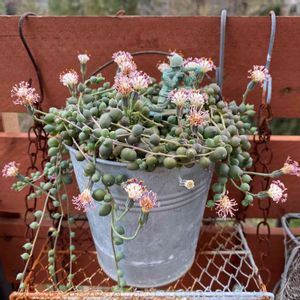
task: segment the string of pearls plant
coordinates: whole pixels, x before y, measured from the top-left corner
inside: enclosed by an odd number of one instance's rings
[[[74,219],[70,213],[71,202],[79,210],[87,211],[94,208],[94,200],[102,203],[99,213],[99,217],[111,215],[111,236],[118,278],[118,285],[115,289],[124,289],[126,285],[123,273],[118,264],[124,257],[124,253],[117,251],[115,246],[135,238],[147,221],[150,211],[160,204],[155,191],[149,190],[144,182],[138,178],[126,178],[122,175],[115,176],[100,172],[95,165],[97,158],[126,163],[129,170],[143,170],[148,173],[160,166],[170,169],[184,167],[188,168],[198,163],[204,169],[213,165],[218,179],[212,186],[213,198],[207,201],[207,207],[215,209],[218,216],[223,218],[234,217],[239,204],[229,196],[227,187],[228,183],[244,193],[243,206],[252,205],[254,198],[261,200],[270,197],[277,203],[287,201],[286,187],[277,177],[288,174],[300,176],[299,164],[288,157],[282,168],[269,174],[262,174],[249,171],[252,166],[252,160],[249,152],[251,145],[248,139],[248,134],[255,134],[256,128],[252,126],[252,120],[255,114],[254,105],[247,103],[247,96],[258,85],[263,85],[270,76],[268,70],[261,66],[255,66],[249,72],[250,81],[246,89],[240,104],[233,101],[225,102],[216,83],[207,84],[208,73],[215,69],[213,62],[206,58],[185,58],[174,52],[168,58],[168,62],[161,63],[158,68],[162,74],[162,82],[157,82],[142,71],[138,71],[131,55],[127,52],[119,51],[112,56],[118,68],[113,86],[100,75],[87,77],[87,65],[90,58],[87,54],[78,55],[82,79],[73,69],[60,75],[60,82],[69,89],[70,95],[62,109],[50,108],[48,114],[38,110],[34,106],[39,100],[39,95],[28,83],[22,82],[14,86],[11,93],[15,104],[26,106],[35,121],[43,122],[45,131],[49,133],[48,146],[49,159],[43,171],[33,173],[28,177],[21,175],[18,162],[11,162],[3,167],[3,176],[17,178],[11,187],[18,192],[28,186],[34,186],[34,192],[28,198],[45,197],[43,208],[34,213],[36,220],[29,225],[36,232],[33,241],[23,245],[25,252],[20,256],[26,263],[23,272],[17,275],[21,290],[27,288],[24,279],[42,223],[47,213],[47,204],[50,200],[59,211],[50,216],[58,221],[56,228],[51,233],[54,239],[53,247],[48,250],[49,274],[55,276],[55,254],[57,250],[57,243],[65,219],[69,233],[69,241],[70,265],[67,285],[59,287],[63,290],[72,289],[73,272],[72,264],[76,259],[73,242],[75,235],[73,228]],[[72,165],[67,153],[66,146],[75,148],[77,161],[88,161],[83,173],[89,179],[85,191],[69,200],[66,186],[72,182]],[[136,202],[140,207],[140,214],[135,232],[131,237],[125,234],[126,229],[119,224]],[[275,178],[268,189],[255,194],[249,189],[253,174]],[[122,212],[116,204],[110,192],[112,185],[121,185],[129,197],[125,208]],[[178,184],[188,189],[193,189],[194,181],[178,177]],[[101,181],[106,188],[93,189],[93,184]]]

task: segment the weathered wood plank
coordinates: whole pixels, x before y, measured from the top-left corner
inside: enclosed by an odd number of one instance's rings
[[[124,17],[30,17],[25,23],[25,33],[33,53],[41,69],[43,75],[46,97],[44,106],[63,106],[68,91],[59,84],[58,75],[66,68],[74,68],[78,70],[76,53],[86,51],[91,54],[92,59],[89,63],[89,71],[94,70],[100,65],[110,59],[112,53],[121,49],[129,51],[148,50],[176,50],[181,51],[187,56],[208,56],[218,63],[219,39],[219,17]],[[270,28],[270,19],[266,17],[229,17],[228,22],[225,53],[225,69],[224,94],[226,98],[240,99],[247,82],[247,71],[255,64],[265,64]],[[297,35],[300,30],[300,19],[293,17],[277,17],[277,33],[274,49],[271,70],[273,78],[273,111],[275,116],[296,117],[300,116],[299,98],[298,94],[299,88],[300,69],[296,63],[300,58],[300,40]],[[36,78],[29,60],[17,34],[17,17],[1,16],[0,21],[0,58],[1,64],[0,79],[1,83],[0,96],[0,111],[4,112],[17,111],[22,111],[22,107],[15,107],[9,99],[10,89],[14,83],[32,78],[36,87]],[[159,73],[153,69],[160,57],[154,55],[150,57],[137,59],[138,65],[150,74],[155,76]],[[256,104],[260,102],[259,89],[248,99]],[[111,75],[112,68],[108,68]]]
[[[9,113],[2,113],[2,119],[4,132],[20,132],[20,128],[19,124],[18,113],[11,112]]]

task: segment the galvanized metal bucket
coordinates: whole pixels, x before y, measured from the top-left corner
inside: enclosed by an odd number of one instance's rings
[[[102,173],[109,173],[113,175],[124,174],[128,178],[138,178],[144,180],[147,187],[157,193],[160,206],[152,210],[146,224],[134,240],[126,241],[120,246],[125,254],[125,259],[121,260],[120,265],[125,274],[125,279],[130,286],[145,288],[163,286],[176,280],[185,274],[191,266],[194,260],[199,233],[205,207],[213,169],[203,170],[197,165],[191,168],[172,169],[168,170],[162,167],[157,167],[154,172],[136,171],[129,171],[125,164],[121,163],[97,159],[96,168]],[[95,201],[95,208],[87,210],[87,216],[96,248],[99,262],[104,271],[113,279],[117,279],[115,264],[111,242],[110,221],[110,216],[104,217],[99,216],[100,204]],[[68,147],[80,191],[84,190],[88,183],[88,178],[83,175],[83,171],[86,161],[78,162],[75,157],[75,152],[73,148]],[[140,209],[136,206],[131,209],[121,223],[126,231],[126,236],[133,235],[137,225]],[[124,210],[127,194],[120,186],[114,185],[111,189],[111,193],[119,207]],[[196,186],[190,191],[183,186],[179,186],[179,172],[182,179],[193,179]],[[93,185],[93,189],[103,187],[101,183]]]

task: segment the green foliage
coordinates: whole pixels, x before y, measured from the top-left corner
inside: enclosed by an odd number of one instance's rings
[[[296,118],[289,118],[291,119],[285,118],[273,118],[273,119],[271,122],[271,129],[273,134],[276,135],[300,135],[300,119]]]
[[[83,15],[84,13],[84,7],[83,2],[85,1],[77,0],[48,0],[48,4],[49,14],[52,15]]]
[[[2,12],[11,15],[19,14],[18,15],[28,12],[33,12],[37,14],[42,15],[46,13],[47,7],[41,3],[37,3],[37,1],[33,0],[12,1],[2,1],[4,0],[0,1],[0,15]]]
[[[0,15],[2,15],[6,14],[6,9],[4,1],[2,1],[4,0],[0,1]]]
[[[137,0],[130,1],[128,0],[112,0],[114,1],[98,0],[48,0],[49,14],[58,15],[113,15],[118,11],[122,9],[126,11],[126,14],[136,14],[137,4]]]
[[[278,0],[276,0],[275,3],[273,3],[266,5],[262,5],[262,6],[259,10],[259,11],[255,13],[255,15],[264,16],[268,16],[270,11],[272,10],[274,11],[276,15],[281,15],[281,11],[282,1]]]
[[[101,0],[86,0],[85,3],[84,7],[86,16],[87,15],[110,15],[114,14],[118,11],[121,10],[125,10],[126,14],[131,15],[133,15],[137,13],[137,5],[138,1],[136,0],[115,0],[111,1]]]

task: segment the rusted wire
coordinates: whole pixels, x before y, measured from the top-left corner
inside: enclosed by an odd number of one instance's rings
[[[271,131],[269,123],[272,119],[271,100],[271,81],[267,80],[265,83],[263,90],[261,103],[259,107],[257,120],[258,124],[258,135],[254,137],[254,152],[255,164],[254,162],[255,169],[259,169],[261,172],[270,173],[269,167],[273,157],[272,149],[270,146]],[[261,211],[263,220],[257,224],[257,236],[259,243],[260,268],[265,284],[268,285],[271,279],[271,272],[267,265],[266,259],[268,258],[271,249],[270,242],[271,230],[268,222],[268,218],[271,206],[271,199],[269,198],[264,200],[259,201],[259,208]],[[269,70],[275,38],[276,28],[276,18],[275,14],[272,10],[270,13],[271,17],[271,32],[267,58],[265,67]],[[261,184],[262,190],[267,190],[270,183],[270,177],[266,177],[261,180]]]
[[[271,131],[269,123],[272,119],[271,100],[271,76],[264,84],[261,103],[259,107],[256,121],[257,121],[258,134],[253,136],[253,149],[251,156],[253,159],[253,170],[259,172],[270,173],[269,166],[273,158],[272,148],[270,146]],[[256,232],[259,243],[260,271],[262,273],[262,277],[266,285],[270,282],[271,276],[270,270],[267,266],[266,260],[270,253],[270,240],[271,230],[268,222],[268,218],[271,206],[271,199],[266,199],[262,200],[259,200],[258,205],[262,215],[263,220],[258,223]],[[272,52],[274,44],[276,29],[276,18],[275,14],[272,10],[270,13],[271,17],[271,31],[267,57],[265,68],[269,70],[272,56]],[[270,177],[266,177],[260,180],[261,190],[267,190],[270,183]],[[237,216],[237,220],[244,221],[246,217],[247,207],[241,207]]]
[[[269,144],[270,143],[271,131],[269,125],[272,115],[271,108],[269,104],[262,103],[259,108],[257,122],[258,120],[258,135],[254,137],[253,141],[254,143],[254,150],[252,156],[254,159],[254,169],[260,172],[270,173],[269,166],[273,158],[273,154],[272,149]],[[268,199],[261,200],[258,202],[262,215],[263,220],[257,224],[257,237],[259,242],[260,270],[262,272],[262,276],[266,285],[270,282],[271,277],[271,273],[268,267],[267,268],[266,260],[270,253],[270,239],[271,231],[270,226],[268,222],[268,218],[270,210],[271,205],[271,201],[268,197]],[[270,179],[271,178],[267,177],[261,180],[261,190],[267,190],[270,183]]]
[[[259,273],[239,224],[232,224],[234,222],[215,220],[212,223],[205,219],[205,225],[201,230],[197,253],[192,267],[185,275],[171,284],[157,289],[139,289],[140,292],[159,292],[162,299],[168,299],[168,293],[174,293],[173,299],[184,299],[178,296],[183,292],[188,299],[206,299],[210,298],[211,294],[215,293],[213,299],[241,299],[248,294],[253,299],[272,299],[265,291]],[[35,261],[32,271],[25,279],[26,284],[33,283],[32,287],[35,292],[30,294],[26,288],[26,291],[13,294],[11,299],[69,299],[74,296],[77,300],[92,297],[103,299],[119,299],[110,291],[115,282],[107,276],[98,264],[97,254],[94,249],[92,240],[88,238],[87,223],[85,223],[85,227],[80,229],[76,228],[76,236],[74,240],[76,259],[73,266],[74,284],[72,289],[66,290],[67,274],[67,267],[64,262],[64,257],[69,254],[69,249],[64,248],[58,249],[56,255],[57,265],[55,281],[49,274],[47,270],[48,265],[47,242]],[[135,299],[138,288],[129,288],[129,299]],[[85,243],[81,243],[83,235],[86,239]],[[142,299],[156,299],[150,296]]]
[[[41,123],[35,121],[33,125],[28,129],[28,145],[27,152],[29,159],[29,165],[26,171],[26,175],[30,175],[31,172],[37,172],[41,167],[42,169],[47,160],[47,133],[45,132]],[[19,36],[23,45],[34,68],[38,82],[39,90],[40,97],[39,102],[34,104],[35,108],[42,110],[42,104],[44,100],[44,92],[42,82],[42,76],[40,70],[36,61],[30,49],[25,37],[23,30],[25,20],[30,16],[34,16],[36,15],[30,12],[22,15],[19,20],[18,26],[18,30]],[[34,213],[36,211],[37,203],[38,199],[36,198],[29,200],[28,197],[30,194],[34,192],[34,187],[30,186],[28,192],[25,197],[25,205],[24,222],[26,226],[26,230],[25,235],[27,241],[32,241],[34,234],[34,230],[29,227],[30,223],[36,220]],[[28,81],[31,86],[32,82],[31,77]],[[42,164],[39,167],[39,162]]]

